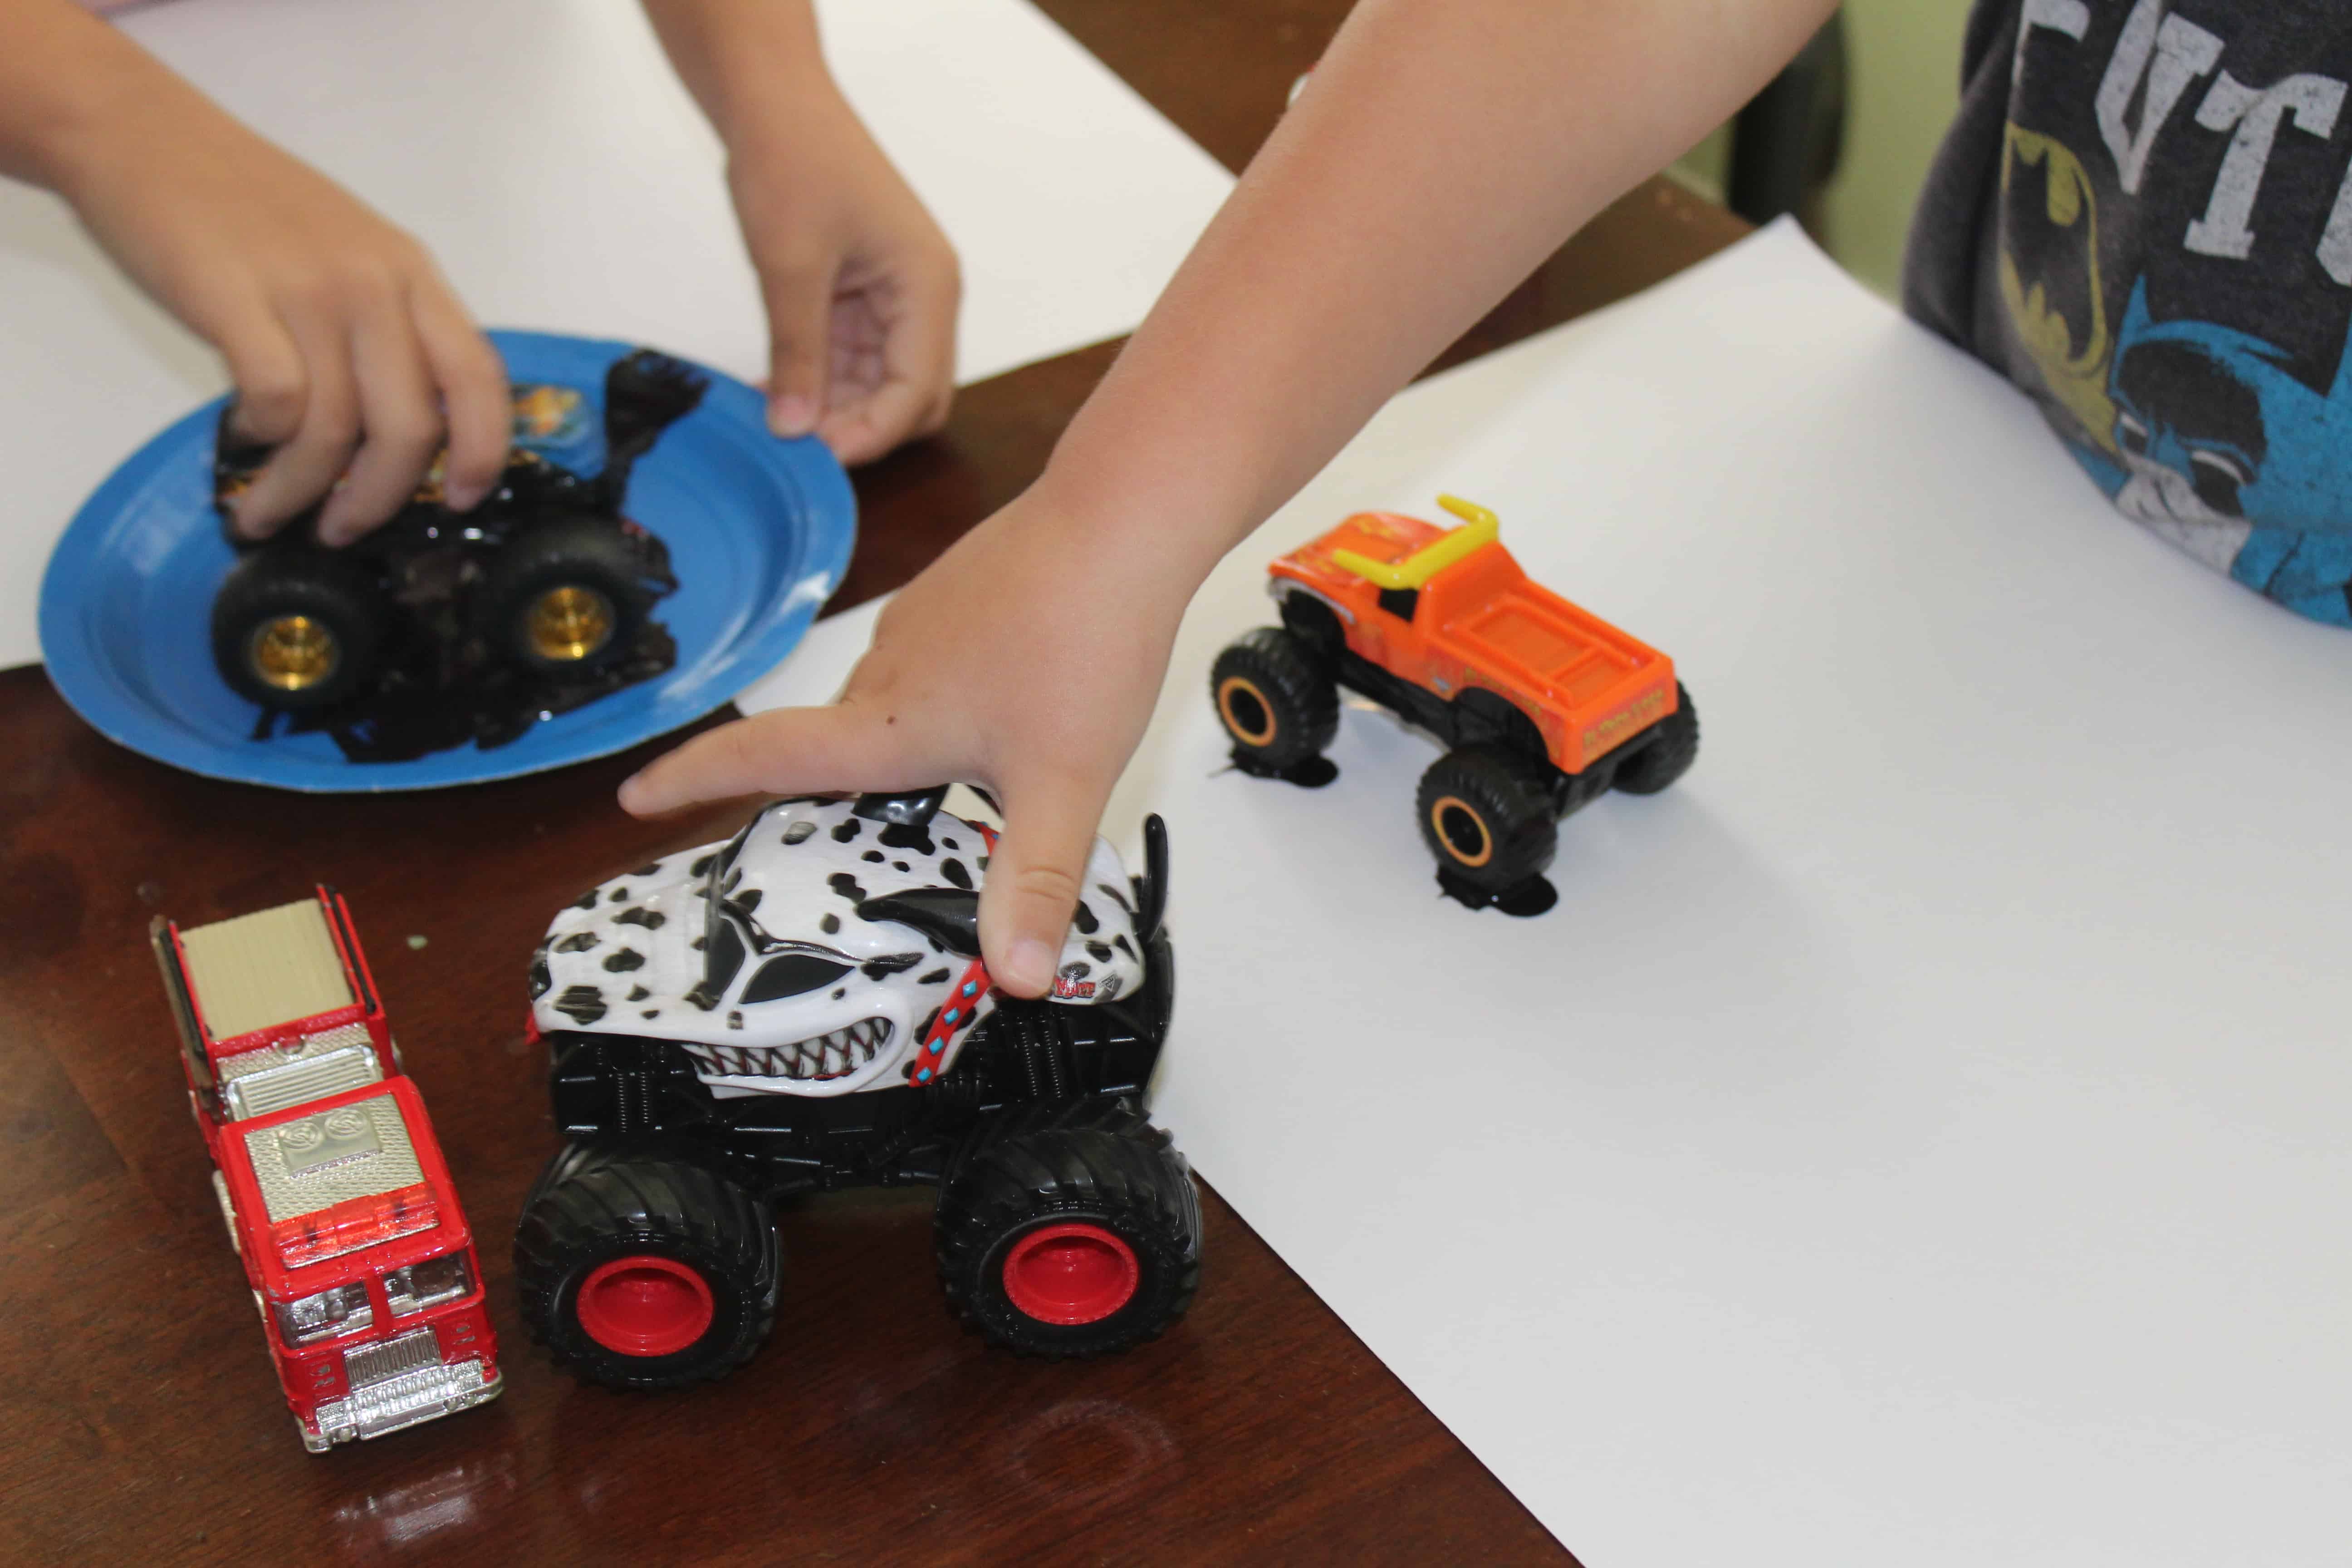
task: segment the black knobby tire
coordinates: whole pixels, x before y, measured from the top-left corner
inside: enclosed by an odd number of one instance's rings
[[[755,1353],[772,1330],[781,1274],[780,1248],[770,1210],[736,1184],[696,1164],[655,1157],[616,1157],[575,1144],[556,1157],[530,1198],[515,1233],[514,1261],[526,1323],[557,1364],[584,1383],[619,1389],[660,1389],[723,1377]]]
[[[1557,810],[1541,767],[1505,748],[1481,745],[1450,751],[1424,773],[1416,795],[1421,834],[1444,871],[1474,888],[1495,892],[1510,889],[1540,874],[1551,863],[1558,843]]]
[[[1284,596],[1280,604],[1283,625],[1328,669],[1335,669],[1346,648],[1345,631],[1336,612],[1328,603],[1303,590],[1294,590]]]
[[[1198,1288],[1201,1224],[1198,1200],[1185,1159],[1143,1113],[1123,1100],[1105,1105],[1040,1108],[1008,1114],[979,1131],[960,1152],[941,1191],[935,1224],[938,1263],[949,1309],[989,1341],[1020,1352],[1056,1359],[1111,1354],[1156,1337],[1183,1315]]]
[[[1696,758],[1700,736],[1698,719],[1687,690],[1677,682],[1677,710],[1654,728],[1650,742],[1618,766],[1613,782],[1615,789],[1636,795],[1656,795],[1670,786],[1686,773]]]
[[[1270,772],[1283,772],[1320,754],[1336,735],[1339,713],[1337,688],[1327,661],[1292,631],[1262,626],[1228,646],[1213,662],[1210,680],[1213,700],[1237,754]]]
[[[324,709],[348,700],[372,679],[391,628],[393,609],[375,573],[358,557],[314,547],[283,544],[255,550],[234,566],[215,595],[210,618],[214,658],[226,682],[240,696],[265,707],[289,710]]]
[[[656,596],[637,546],[612,519],[590,516],[564,519],[532,529],[509,542],[489,569],[482,597],[484,635],[496,654],[527,669],[548,675],[593,671],[631,649]]]

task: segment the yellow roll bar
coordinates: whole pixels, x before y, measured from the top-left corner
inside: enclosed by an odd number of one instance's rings
[[[1331,556],[1336,564],[1386,590],[1419,589],[1440,571],[1497,540],[1500,521],[1491,510],[1452,495],[1442,494],[1437,498],[1441,507],[1464,520],[1463,525],[1449,531],[1434,542],[1397,563],[1380,563],[1351,550],[1335,549]]]

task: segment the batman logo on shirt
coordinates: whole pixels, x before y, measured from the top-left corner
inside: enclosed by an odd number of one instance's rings
[[[2107,391],[2112,342],[2100,273],[2097,195],[2080,159],[2056,139],[2008,124],[2001,177],[2005,247],[1997,262],[2001,297],[2019,345],[2039,372],[2051,395],[2079,421],[2081,437],[2108,452],[2115,451],[2115,407]]]

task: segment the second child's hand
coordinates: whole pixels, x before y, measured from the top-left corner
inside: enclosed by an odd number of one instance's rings
[[[845,465],[871,461],[908,438],[934,432],[944,423],[951,399],[960,274],[954,253],[941,232],[845,104],[834,98],[798,100],[775,120],[738,125],[730,144],[729,185],[749,251],[761,280],[771,341],[770,422],[781,436],[817,434]]]
[[[951,396],[961,279],[955,254],[945,237],[863,124],[825,68],[810,0],[643,0],[665,49],[726,146],[728,188],[761,286],[770,340],[769,420],[778,436],[820,436],[845,465],[866,462],[943,424]]]

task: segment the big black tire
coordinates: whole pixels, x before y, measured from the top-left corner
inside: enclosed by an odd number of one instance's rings
[[[1339,712],[1337,688],[1327,662],[1295,634],[1282,628],[1262,627],[1227,647],[1214,661],[1211,674],[1212,699],[1237,754],[1268,772],[1284,772],[1321,753],[1336,735]]]
[[[1548,868],[1557,849],[1558,816],[1541,766],[1504,748],[1481,745],[1450,751],[1424,773],[1418,790],[1417,807],[1422,835],[1443,871],[1470,886],[1489,892],[1503,892],[1523,884]]]
[[[1328,668],[1335,668],[1346,648],[1345,632],[1339,617],[1328,603],[1304,591],[1293,591],[1282,598],[1280,608],[1284,627],[1295,636]]]
[[[289,710],[321,709],[346,700],[372,678],[387,638],[393,612],[374,572],[357,557],[311,547],[274,546],[249,552],[234,566],[215,595],[210,618],[214,658],[226,684],[240,696],[267,708]]]
[[[1017,1352],[1057,1360],[1114,1353],[1154,1338],[1182,1316],[1198,1288],[1201,1224],[1198,1200],[1185,1160],[1141,1112],[1122,1101],[1107,1109],[1043,1108],[1005,1115],[973,1136],[943,1184],[934,1226],[940,1278],[951,1312],[985,1338]]]
[[[771,1212],[737,1184],[698,1165],[656,1158],[614,1157],[576,1144],[557,1156],[530,1198],[515,1233],[514,1259],[525,1322],[558,1364],[583,1383],[618,1389],[662,1389],[723,1377],[755,1353],[772,1331],[781,1274],[780,1249]]]
[[[1620,765],[1612,780],[1615,789],[1637,795],[1655,795],[1670,786],[1688,770],[1696,758],[1700,735],[1698,719],[1687,690],[1677,682],[1677,710],[1655,726],[1653,740]]]
[[[646,581],[638,549],[611,519],[580,516],[532,529],[509,543],[490,569],[483,595],[485,633],[494,651],[520,668],[542,674],[577,673],[595,669],[630,649],[657,595]]]

